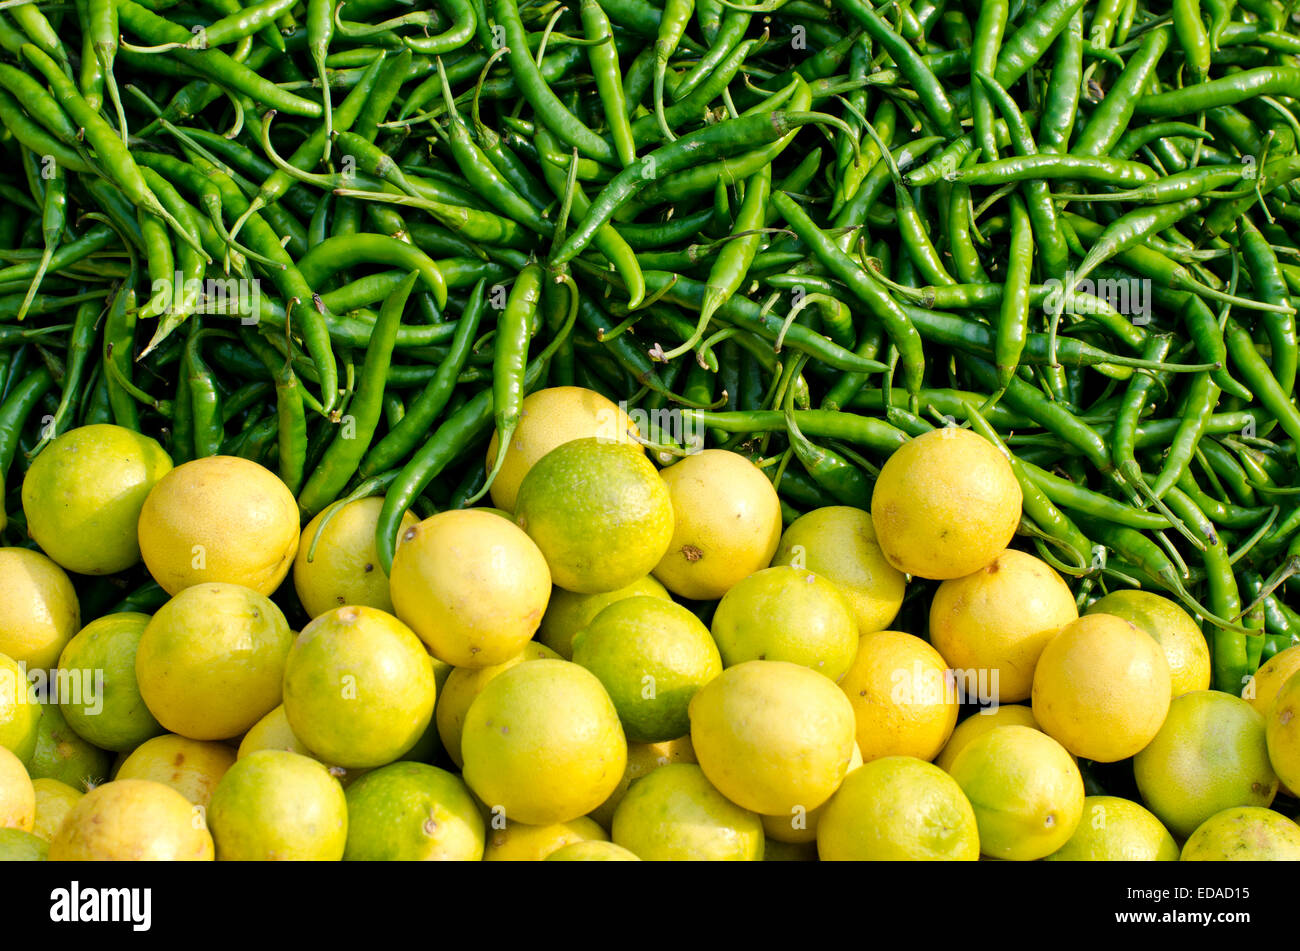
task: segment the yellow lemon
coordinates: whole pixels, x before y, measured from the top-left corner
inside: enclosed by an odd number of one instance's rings
[[[1086,797],[1083,815],[1073,835],[1061,849],[1046,857],[1050,861],[1178,861],[1179,849],[1173,837],[1155,815],[1136,802],[1116,797],[1100,795]]]
[[[347,606],[324,613],[306,626],[291,647],[283,674],[283,699],[286,716],[295,735],[324,760],[347,767],[373,767],[393,762],[412,748],[430,725],[436,698],[436,683],[429,659],[417,636],[393,615],[365,606]]]
[[[515,509],[516,521],[543,552],[555,585],[581,594],[618,590],[649,573],[666,553],[675,523],[669,492],[655,468],[639,448],[588,437],[564,443],[536,462],[520,486]]]
[[[134,665],[140,693],[153,716],[169,731],[194,740],[226,740],[241,735],[281,701],[285,664],[292,642],[292,634],[280,609],[265,596],[239,585],[207,582],[184,590],[156,612],[140,637]]]
[[[75,732],[69,725],[57,703],[44,703],[39,723],[36,749],[27,768],[33,779],[46,778],[57,780],[81,792],[101,783],[108,777],[112,758],[108,752],[90,743]],[[131,674],[133,680],[134,674],[132,665]]]
[[[889,755],[912,756],[929,761],[939,754],[953,732],[961,700],[951,680],[947,664],[935,649],[916,636],[896,631],[879,631],[861,637],[854,663],[838,684],[850,703],[855,717],[857,743],[866,762]]]
[[[32,781],[35,797],[35,817],[32,832],[47,842],[51,841],[74,806],[85,793],[57,780],[46,778],[37,778]]]
[[[240,759],[261,749],[283,750],[296,753],[322,762],[330,773],[345,789],[358,778],[371,770],[364,768],[348,768],[326,762],[306,747],[293,732],[282,703],[260,719],[242,738],[235,758]]]
[[[629,850],[610,842],[600,841],[582,841],[568,844],[546,856],[546,861],[639,861],[638,857]]]
[[[494,828],[488,836],[484,857],[484,861],[542,861],[561,848],[578,843],[607,841],[608,837],[603,829],[592,820],[584,816],[563,822],[540,825],[530,825],[519,822],[505,821],[501,828]]]
[[[1022,493],[1009,464],[996,448],[970,430],[950,426],[925,433],[900,446],[883,465],[872,494],[871,512],[878,542],[890,564],[908,574],[937,581],[965,576],[991,563],[1012,539],[1021,517]]]
[[[390,587],[397,617],[409,625],[437,658],[457,667],[484,667],[502,663],[519,653],[536,632],[548,602],[552,581],[543,553],[519,527],[483,509],[442,512],[406,530],[394,558]]]
[[[1208,690],[1211,683],[1211,664],[1208,643],[1198,624],[1182,607],[1170,599],[1149,591],[1123,590],[1113,592],[1089,605],[1086,614],[1109,614],[1127,620],[1155,639],[1164,650],[1171,674],[1171,691],[1173,698],[1194,690]],[[1300,663],[1300,651],[1296,657]]]
[[[572,440],[591,437],[624,444],[642,451],[628,433],[637,431],[636,425],[623,409],[595,391],[577,386],[562,386],[538,390],[525,397],[520,410],[519,423],[511,439],[505,459],[489,490],[491,498],[497,507],[508,512],[514,511],[520,485],[532,466],[553,449]],[[496,459],[499,443],[495,432],[489,443],[486,456],[486,468],[489,472]]]
[[[794,807],[790,815],[774,816],[765,815],[761,816],[766,838],[769,843],[774,841],[793,844],[806,843],[815,843],[820,820],[831,800],[812,810],[805,810],[801,807]],[[863,765],[863,760],[859,749],[855,741],[846,777]]]
[[[907,576],[887,562],[877,540],[870,512],[847,506],[830,506],[813,510],[799,517],[786,528],[772,561],[772,565],[790,565],[808,570],[833,582],[852,610],[860,635],[886,629],[897,615],[904,596]]]
[[[167,861],[211,861],[214,857],[213,841],[201,810],[173,788],[150,780],[126,779],[112,781],[90,791],[75,804],[51,842],[49,856],[50,861],[122,860]]]
[[[1270,761],[1281,782],[1291,789],[1300,788],[1300,673],[1291,676],[1278,692],[1267,717],[1266,738]]]
[[[547,609],[537,633],[537,640],[553,650],[563,659],[572,660],[572,637],[588,625],[604,608],[616,601],[635,596],[646,596],[671,601],[671,596],[661,583],[648,575],[614,591],[586,594],[574,593],[558,587],[553,589]]]
[[[711,630],[726,666],[757,659],[782,660],[804,665],[838,682],[851,665],[858,648],[858,627],[850,608],[836,585],[806,568],[779,566],[758,571],[734,585],[722,598],[714,613]]]
[[[1237,806],[1216,813],[1197,828],[1185,842],[1181,855],[1182,861],[1300,861],[1300,825],[1273,810],[1255,806]]]
[[[460,777],[436,767],[420,763],[398,762],[369,772],[347,788],[348,829],[344,860],[480,861],[485,849],[485,825],[476,803]]]
[[[1026,861],[1042,858],[1059,850],[1073,835],[1083,815],[1085,796],[1083,781],[1077,766],[1064,747],[1045,733],[1025,726],[1004,726],[993,729],[969,743],[953,762],[950,773],[973,806],[978,826],[981,853],[993,858]]]
[[[117,425],[95,424],[70,430],[53,439],[33,461],[22,483],[23,508],[30,535],[57,564],[70,571],[93,575],[113,574],[133,566],[142,558],[136,529],[142,507],[153,486],[172,469],[172,460],[154,439]]]
[[[632,784],[659,767],[675,763],[696,763],[696,758],[688,735],[658,743],[629,743],[626,767],[618,785],[602,804],[590,812],[589,816],[608,831],[611,827],[615,811]]]
[[[892,756],[876,759],[850,774],[822,811],[816,838],[819,856],[824,861],[977,860],[981,849],[975,812],[957,782],[937,766],[912,757]]]
[[[1157,735],[1169,709],[1169,667],[1162,646],[1128,621],[1106,614],[1090,614],[1065,627],[1042,651],[1034,676],[1032,708],[1042,729],[1076,755],[1101,762],[1115,762],[1135,755]]]
[[[764,839],[762,823],[756,814],[738,805],[714,787],[698,765],[681,763],[663,766],[633,784],[615,812],[612,824],[612,840],[645,861],[761,861],[764,853]]]
[[[379,513],[383,505],[383,497],[371,497],[329,507],[314,517],[303,530],[293,566],[294,587],[305,610],[312,619],[334,608],[348,605],[363,605],[394,613],[389,581],[379,564],[375,538]],[[399,530],[399,540],[406,530],[418,524],[416,516],[408,511],[402,515]]]
[[[133,778],[154,780],[174,788],[194,804],[207,807],[213,792],[220,780],[236,760],[236,751],[224,743],[193,740],[173,734],[166,734],[146,741],[129,754],[116,773],[115,780]]]
[[[0,828],[12,828],[31,833],[34,825],[36,805],[35,791],[30,777],[20,760],[6,748],[0,746]]]
[[[698,762],[710,782],[727,798],[753,812],[770,815],[790,815],[796,806],[811,811],[826,801],[845,777],[853,753],[854,731],[853,708],[844,694],[831,680],[803,666],[786,662],[754,660],[729,668],[698,691],[690,703],[691,739]]]
[[[469,707],[462,733],[463,776],[470,787],[489,808],[500,807],[507,821],[544,825],[574,820],[600,805],[618,785],[626,764],[627,744],[615,707],[598,679],[584,668],[563,660],[539,660],[512,666],[490,681]]]
[[[212,795],[208,816],[218,860],[339,861],[344,855],[347,833],[347,805],[343,789],[319,761],[287,751],[261,750],[240,759],[225,773]]]
[[[71,728],[95,746],[117,752],[132,750],[144,741],[165,731],[146,704],[137,681],[136,660],[140,643],[151,617],[134,611],[104,615],[89,623],[67,644],[59,658],[59,671],[65,683],[81,689],[60,696],[60,709]]]
[[[171,470],[154,485],[141,509],[138,527],[139,542],[145,565],[158,584],[172,596],[192,585],[207,582],[237,583],[266,596],[274,592],[289,572],[299,544],[299,511],[292,492],[273,472],[252,461],[230,456],[213,456],[187,462]]]
[[[1144,803],[1176,837],[1187,837],[1205,820],[1228,807],[1248,805],[1266,807],[1273,801],[1279,781],[1269,761],[1265,718],[1239,697],[1212,690],[1190,692],[1172,700],[1166,720],[1153,740],[1134,757],[1134,776]]]
[[[1267,717],[1277,696],[1283,685],[1289,681],[1293,675],[1300,671],[1300,644],[1277,653],[1259,668],[1243,690],[1243,696],[1258,712]]]
[[[670,494],[674,520],[671,539],[652,574],[670,591],[687,599],[706,600],[721,598],[738,581],[769,565],[780,541],[782,524],[779,498],[766,475],[744,456],[721,449],[709,449],[689,456],[659,473]]]
[[[936,589],[929,616],[930,641],[952,668],[968,671],[988,671],[992,697],[1001,703],[1013,703],[1030,699],[1034,670],[1042,650],[1063,626],[1079,618],[1074,596],[1059,574],[1049,565],[1035,557],[1010,548],[998,554],[991,563],[969,575],[944,581]]]
[[[49,670],[56,665],[60,652],[80,627],[80,609],[76,591],[66,573],[53,561],[41,553],[21,548],[0,548],[0,652],[31,670]]]
[[[947,772],[956,757],[971,741],[998,726],[1019,725],[1042,730],[1028,705],[1006,704],[993,707],[986,707],[966,718],[957,725],[948,741],[934,761],[936,765]]]
[[[36,693],[26,676],[24,668],[11,658],[0,653],[0,747],[12,751],[23,764],[29,763],[34,756],[39,736],[39,727],[42,716],[42,706]]]

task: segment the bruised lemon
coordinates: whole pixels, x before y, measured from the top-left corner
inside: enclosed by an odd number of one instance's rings
[[[719,599],[740,580],[770,564],[779,544],[782,527],[780,501],[768,477],[744,456],[727,450],[711,449],[690,455],[659,474],[670,495],[674,519],[669,543],[652,573],[670,591],[685,598],[701,600]]]
[[[1012,539],[1021,517],[1022,492],[1007,460],[995,447],[970,430],[950,426],[925,433],[900,446],[883,465],[872,494],[871,511],[876,537],[887,560],[900,571],[922,578],[941,580],[966,576],[991,563]]]
[[[457,667],[485,667],[503,663],[519,653],[534,635],[546,609],[551,589],[551,577],[544,554],[519,527],[486,510],[454,510],[437,514],[404,531],[393,561],[390,587],[396,616],[409,626],[437,658]]]
[[[1273,810],[1255,806],[1239,806],[1224,810],[1210,817],[1193,832],[1184,845],[1181,855],[1182,861],[1300,861],[1300,825]]]
[[[109,782],[90,791],[75,804],[50,844],[49,859],[54,861],[119,860],[172,861],[211,861],[214,857],[214,845],[201,809],[190,802],[179,792],[161,783],[142,779],[123,779]]]
[[[209,803],[214,790],[225,773],[236,762],[236,751],[227,744],[209,741],[199,741],[172,734],[168,734],[147,740],[129,754],[118,769],[115,779],[137,778],[154,780],[174,788],[194,804],[206,807]]]
[[[213,456],[187,462],[171,470],[155,484],[145,500],[138,523],[139,544],[146,567],[161,587],[172,595],[203,581],[239,584],[266,596],[275,591],[290,570],[299,545],[299,509],[291,491],[274,473],[253,461],[231,456]]]
[[[80,627],[80,608],[76,592],[66,573],[52,560],[39,552],[21,548],[0,548],[0,652],[31,670],[49,670],[56,665],[60,652]]]
[[[674,510],[668,489],[640,448],[591,437],[566,442],[545,455],[530,469],[520,486],[515,509],[516,521],[543,552],[554,584],[567,590],[587,594],[617,590],[650,573],[667,551],[674,528]]]
[[[77,427],[58,436],[41,451],[25,474],[22,486],[23,509],[31,537],[57,563],[68,571],[95,576],[120,572],[140,562],[141,554],[136,528],[144,502],[154,485],[172,469],[172,461],[155,439],[110,423]]]
[[[520,408],[519,423],[513,434],[505,458],[489,490],[494,505],[507,512],[514,512],[520,485],[532,466],[553,449],[572,440],[593,437],[609,442],[625,444],[641,452],[639,445],[629,435],[638,429],[630,416],[619,406],[595,391],[578,386],[561,386],[538,390],[525,397]],[[495,432],[489,443],[486,455],[486,470],[490,471],[496,459],[500,438]]]
[[[380,566],[376,544],[376,526],[384,500],[381,496],[352,501],[337,507],[331,506],[316,515],[303,530],[293,568],[294,587],[305,610],[312,619],[341,605],[363,605],[394,613],[389,581]],[[405,531],[418,523],[416,516],[408,511],[403,514],[399,528],[399,540]]]
[[[771,564],[804,568],[834,583],[853,613],[860,635],[886,629],[897,615],[904,597],[907,577],[887,561],[879,545],[870,513],[849,506],[829,506],[810,511],[796,519],[785,530]]]

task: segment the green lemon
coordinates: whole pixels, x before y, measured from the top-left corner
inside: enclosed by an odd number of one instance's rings
[[[57,833],[67,816],[85,793],[57,780],[46,778],[34,778],[32,782],[35,795],[35,818],[32,832],[49,843]]]
[[[632,785],[615,812],[612,827],[612,840],[645,861],[698,860],[762,861],[764,849],[764,835],[760,817],[729,800],[711,784],[699,766],[692,764],[671,764],[657,769]]]
[[[93,575],[113,574],[133,566],[142,559],[136,529],[143,503],[154,485],[172,469],[172,460],[154,439],[117,425],[96,424],[70,430],[56,437],[33,461],[22,483],[23,508],[30,535],[57,564],[70,571]]]
[[[50,843],[34,834],[15,828],[0,828],[0,862],[19,861],[46,861]]]
[[[714,614],[711,629],[726,666],[730,667],[748,660],[787,661],[809,667],[837,682],[851,666],[859,646],[859,628],[845,599],[833,583],[807,569],[783,566],[760,570],[737,583],[722,597]]]
[[[707,627],[682,605],[652,597],[636,596],[610,604],[573,640],[574,662],[596,674],[613,701],[629,740],[644,743],[672,740],[690,731],[689,703],[698,689],[722,672],[722,659]]]
[[[1182,861],[1300,861],[1300,825],[1274,810],[1255,806],[1237,806],[1216,813],[1199,826],[1185,842],[1181,855]]]
[[[673,534],[674,512],[667,487],[640,447],[590,437],[565,442],[545,455],[530,469],[520,485],[515,508],[516,521],[543,552],[555,585],[579,593],[610,592],[626,586],[654,570],[666,551]]]
[[[910,756],[887,756],[867,763],[850,773],[821,812],[817,826],[817,849],[822,861],[978,860],[980,843],[975,812],[958,783],[937,766]]]
[[[437,767],[420,763],[399,762],[368,772],[346,790],[348,821],[345,860],[450,860],[479,861],[483,856],[485,845],[484,822],[476,803],[461,778]]]
[[[1176,861],[1179,857],[1178,847],[1172,836],[1155,815],[1137,803],[1116,796],[1086,796],[1083,815],[1074,833],[1061,849],[1045,858],[1050,861]]]
[[[348,767],[372,767],[390,763],[409,751],[423,735],[432,717],[437,686],[427,652],[412,630],[390,614],[365,606],[348,606],[325,613],[307,625],[292,646],[284,671],[284,708],[295,735],[324,760]]]
[[[36,747],[28,769],[33,779],[47,778],[57,780],[83,792],[108,778],[112,758],[109,753],[85,740],[71,728],[57,703],[45,703],[42,708],[42,715],[39,722]],[[131,677],[135,673],[131,666]]]
[[[62,715],[75,733],[96,747],[117,752],[129,751],[148,739],[166,731],[150,711],[142,695],[137,678],[136,663],[140,643],[151,619],[145,614],[131,612],[106,615],[89,623],[66,646],[59,659],[59,671],[69,685],[81,687],[81,697],[64,689],[59,699]],[[92,698],[87,687],[93,687],[100,695]]]
[[[40,721],[42,717],[42,706],[32,686],[26,678],[24,668],[8,656],[0,653],[0,746],[13,752],[22,763],[27,764],[32,760],[38,742]]]
[[[618,785],[602,804],[591,811],[589,816],[608,831],[611,827],[614,813],[631,785],[655,769],[673,763],[696,763],[696,758],[688,735],[672,740],[649,744],[632,742],[628,744],[626,767]]]
[[[323,765],[312,759],[289,751],[261,750],[242,758],[227,770],[213,793],[208,815],[218,860],[313,860],[336,861],[343,857],[347,836],[348,813],[344,790]]]
[[[585,627],[607,606],[622,599],[640,595],[658,598],[667,601],[672,599],[669,593],[653,576],[648,575],[616,590],[591,594],[579,594],[556,587],[552,592],[547,609],[537,633],[537,640],[549,647],[565,660],[572,660],[572,640],[574,635]]]

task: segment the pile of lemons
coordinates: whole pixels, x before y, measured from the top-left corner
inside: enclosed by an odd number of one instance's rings
[[[51,442],[23,483],[24,516],[36,549],[0,549],[0,858],[733,860],[1016,859],[1300,858],[1300,825],[1270,806],[1281,785],[1300,789],[1300,647],[1276,655],[1240,697],[1209,690],[1210,658],[1198,624],[1173,602],[1149,592],[1117,591],[1079,610],[1069,586],[1048,563],[1009,546],[1021,520],[1021,489],[1000,450],[966,429],[946,428],[909,441],[885,462],[868,511],[839,506],[786,515],[769,475],[744,454],[713,448],[656,467],[622,409],[589,390],[563,386],[532,393],[490,492],[494,507],[403,517],[390,578],[380,568],[375,539],[382,498],[335,503],[302,527],[296,499],[272,472],[244,459],[216,456],[174,466],[152,439],[112,426],[85,426]],[[77,588],[85,576],[113,577],[141,563],[170,599],[151,613],[103,604],[83,626]],[[1132,760],[1136,795],[1088,795],[1087,764]],[[906,598],[930,597],[928,631],[891,630]]]

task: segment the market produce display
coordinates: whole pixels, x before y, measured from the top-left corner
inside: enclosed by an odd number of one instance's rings
[[[3,0],[0,20],[0,859],[933,860],[1300,859],[1300,412],[1295,399],[1300,289],[1300,15],[1284,0],[1158,4],[1129,0],[764,0],[547,0],[199,0]]]

